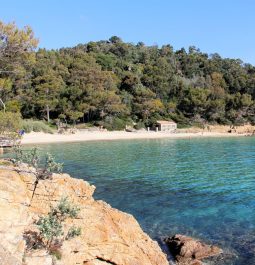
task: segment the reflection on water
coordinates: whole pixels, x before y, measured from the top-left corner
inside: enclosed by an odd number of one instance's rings
[[[223,248],[227,254],[224,262],[218,261],[216,264],[255,265],[255,138],[225,139],[216,138],[209,139],[173,140],[167,139],[76,143],[48,145],[41,145],[40,149],[44,152],[48,151],[55,155],[57,159],[65,163],[65,170],[75,177],[82,178],[97,186],[95,198],[105,200],[114,207],[133,214],[138,220],[144,230],[157,240],[163,237],[177,233],[181,233],[200,238],[208,242],[216,244]]]

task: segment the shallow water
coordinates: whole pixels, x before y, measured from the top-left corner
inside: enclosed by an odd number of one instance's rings
[[[97,186],[95,198],[105,200],[114,207],[133,214],[137,219],[142,227],[152,238],[159,240],[166,236],[181,233],[200,238],[222,247],[225,251],[224,261],[217,261],[217,264],[255,265],[255,138],[215,138],[207,139],[176,140],[171,139],[92,142],[45,145],[39,145],[41,152],[50,152],[56,156],[57,160],[65,163],[64,170],[75,177],[84,179]]]

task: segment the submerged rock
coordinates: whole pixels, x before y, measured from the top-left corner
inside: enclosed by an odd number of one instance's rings
[[[171,237],[166,238],[165,241],[170,251],[179,265],[198,265],[203,263],[199,260],[213,256],[218,255],[222,253],[222,251],[219,247],[211,245],[208,245],[200,241],[190,237],[178,234]]]
[[[75,265],[102,265],[106,264],[125,265],[169,265],[166,256],[161,250],[158,244],[142,231],[138,223],[132,215],[125,213],[113,208],[108,204],[102,201],[97,201],[92,197],[95,187],[91,185],[87,182],[79,179],[75,179],[66,174],[54,174],[51,180],[41,180],[37,186],[32,202],[31,199],[35,181],[35,177],[28,167],[16,168],[13,166],[0,166],[0,232],[1,236],[0,249],[0,264],[3,265]],[[81,235],[70,240],[64,242],[61,248],[61,259],[57,260],[42,249],[36,250],[27,250],[26,243],[25,232],[34,230],[34,223],[39,217],[48,213],[51,207],[59,203],[60,199],[66,196],[76,205],[80,208],[79,217],[68,221],[68,225],[73,225],[81,227],[82,231]]]

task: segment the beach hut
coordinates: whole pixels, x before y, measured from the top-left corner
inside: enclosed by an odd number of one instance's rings
[[[174,132],[177,128],[177,124],[173,121],[167,121],[161,120],[163,121],[157,121],[157,124],[156,122],[158,129],[158,131],[169,132]]]

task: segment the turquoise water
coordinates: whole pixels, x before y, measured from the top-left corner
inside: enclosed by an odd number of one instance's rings
[[[218,260],[216,264],[255,265],[255,138],[238,138],[224,139],[216,138],[212,139],[170,140],[172,139],[94,142],[46,145],[39,145],[42,152],[50,152],[56,156],[57,160],[65,163],[65,171],[78,178],[82,178],[97,186],[95,198],[105,200],[114,207],[133,214],[137,219],[144,230],[153,238],[159,241],[166,236],[181,233],[200,238],[210,243],[217,244],[225,250],[224,260]]]

